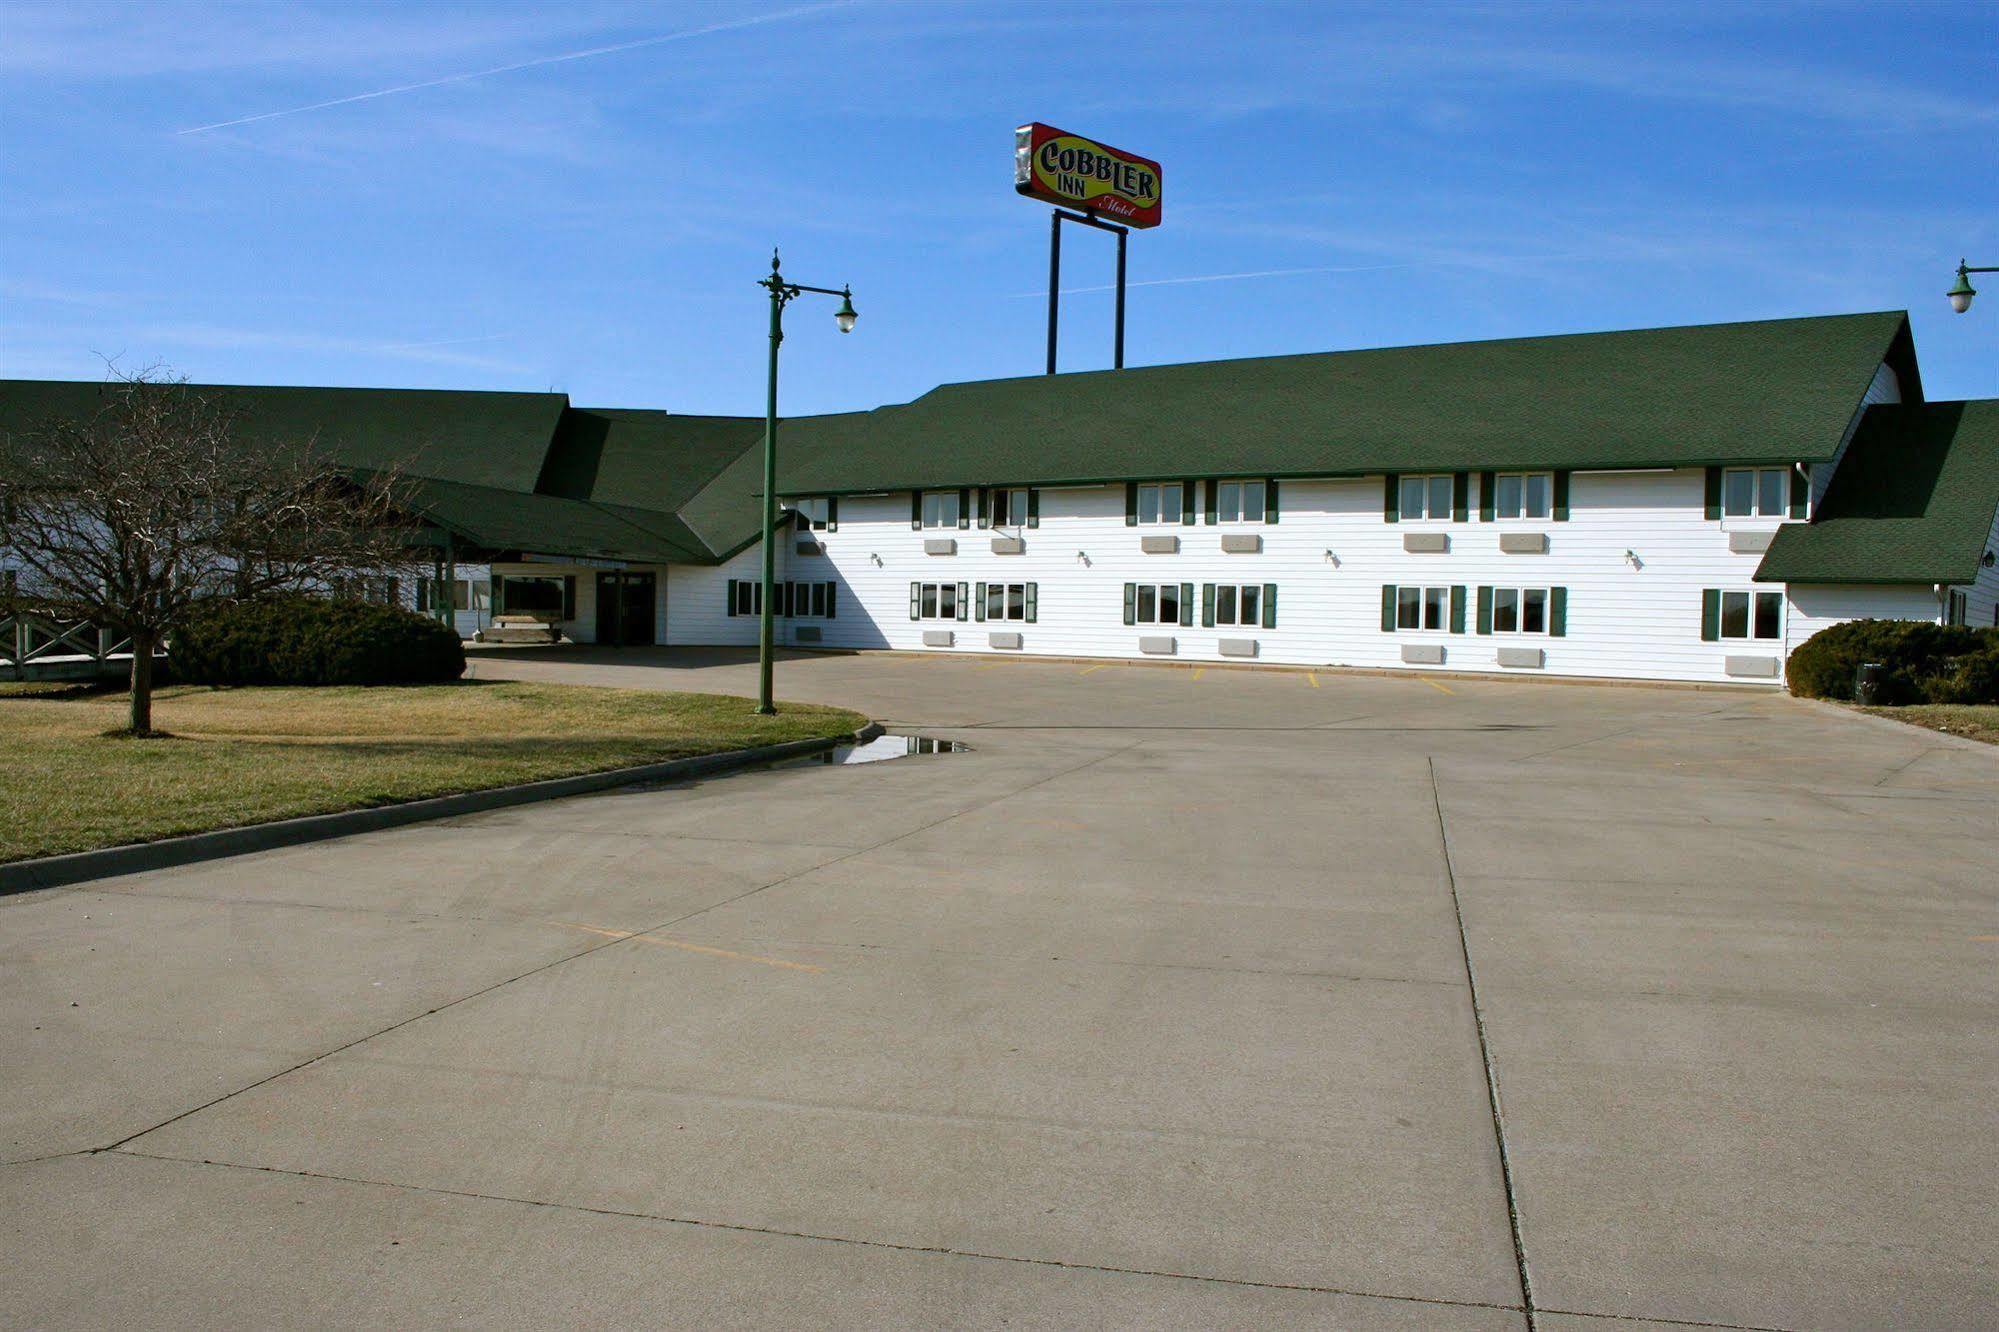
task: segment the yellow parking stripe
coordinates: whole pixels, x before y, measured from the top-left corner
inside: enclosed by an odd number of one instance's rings
[[[1197,668],[1193,673],[1193,679],[1197,681],[1200,680],[1205,673],[1205,668]]]
[[[1090,666],[1084,669],[1079,673],[1082,675],[1086,675],[1105,668],[1108,663],[1102,663]]]
[[[1314,688],[1320,687],[1315,673],[1307,672],[1307,679],[1310,686]]]
[[[563,921],[556,921],[551,923],[609,938],[622,940],[631,939],[642,943],[775,967],[812,973],[820,973],[824,970],[818,966],[758,955],[748,954],[656,936]]]
[[[1436,681],[1426,679],[1425,682],[1441,692],[1450,695],[1454,695],[1455,691]]]

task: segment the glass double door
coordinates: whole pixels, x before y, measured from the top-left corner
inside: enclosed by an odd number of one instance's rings
[[[652,572],[616,571],[597,574],[596,603],[597,640],[600,644],[621,645],[651,645],[655,638],[656,575]]]

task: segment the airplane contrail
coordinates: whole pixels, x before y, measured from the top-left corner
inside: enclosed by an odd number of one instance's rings
[[[606,55],[737,29],[761,25],[855,4],[860,0],[827,0],[817,3],[626,42],[533,59],[512,64],[381,89],[325,101],[182,129],[176,135],[191,135],[360,102],[528,69]]]

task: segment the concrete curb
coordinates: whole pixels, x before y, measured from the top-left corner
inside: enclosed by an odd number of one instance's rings
[[[669,781],[722,773],[822,752],[846,743],[864,743],[885,733],[880,723],[871,722],[849,736],[797,741],[423,799],[396,804],[321,814],[0,865],[0,896],[63,886],[96,879],[143,872],[605,790],[643,782]]]

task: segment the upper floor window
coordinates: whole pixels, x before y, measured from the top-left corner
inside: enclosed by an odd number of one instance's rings
[[[1184,503],[1184,488],[1181,482],[1143,483],[1136,486],[1136,521],[1140,524],[1178,524],[1183,521]]]
[[[1723,469],[1723,514],[1729,517],[1752,517],[1781,518],[1787,515],[1790,470],[1786,468],[1749,468],[1745,469]]]
[[[1025,527],[1028,523],[1030,510],[1029,491],[1025,488],[996,488],[988,492],[989,522],[994,527]]]
[[[1499,473],[1494,478],[1495,492],[1492,505],[1495,518],[1502,519],[1544,519],[1550,516],[1552,509],[1553,475],[1546,472],[1529,473]]]
[[[922,492],[921,504],[921,525],[925,528],[956,528],[960,526],[960,496],[958,490],[934,490]]]
[[[1404,520],[1418,520],[1425,519],[1448,520],[1453,517],[1453,476],[1449,473],[1418,475],[1403,474],[1399,480],[1399,517]]]
[[[1225,481],[1216,482],[1216,520],[1221,523],[1233,523],[1264,522],[1266,513],[1266,483],[1261,480]]]
[[[827,530],[830,516],[830,504],[826,497],[794,500],[793,507],[797,516],[795,522],[798,530]]]

